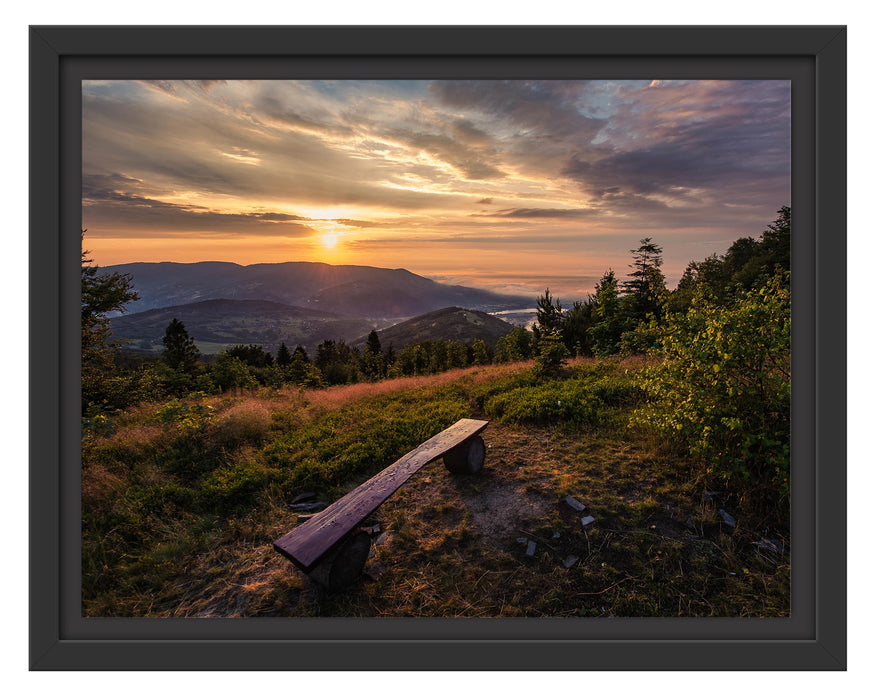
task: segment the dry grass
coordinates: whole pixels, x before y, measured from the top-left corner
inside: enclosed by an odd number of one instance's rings
[[[167,458],[161,450],[173,440],[184,446],[200,439],[218,452],[216,474],[262,468],[262,445],[338,411],[410,391],[456,384],[469,391],[525,371],[528,362],[314,391],[263,391],[211,399],[214,414],[202,433],[181,435],[179,427],[155,423],[156,407],[141,407],[125,417],[114,436],[94,439],[84,452],[83,497],[86,519],[96,521],[94,538],[84,541],[84,569],[90,576],[82,614],[173,617],[336,616],[524,617],[529,616],[786,616],[789,612],[789,556],[758,549],[753,543],[774,533],[754,531],[737,510],[737,500],[722,493],[707,499],[697,470],[650,437],[627,428],[625,421],[590,427],[504,425],[493,421],[483,435],[488,446],[485,468],[475,476],[452,477],[438,461],[422,469],[373,514],[386,536],[374,548],[363,578],[341,594],[325,594],[272,549],[272,542],[297,524],[297,515],[285,507],[286,495],[270,487],[250,495],[249,508],[222,517],[197,514],[200,504],[158,460]],[[125,515],[120,505],[133,509],[141,503],[156,503],[124,531],[114,523]],[[719,506],[738,517],[735,529],[720,523]],[[578,514],[562,502],[571,494],[588,508]],[[621,371],[637,370],[645,360],[633,358],[618,366]],[[536,542],[536,553],[528,557],[522,538]],[[597,521],[582,528],[580,517],[591,514]],[[578,360],[573,368],[596,363]]]

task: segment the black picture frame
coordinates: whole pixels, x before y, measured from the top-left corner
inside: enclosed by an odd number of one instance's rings
[[[30,563],[30,667],[34,670],[284,670],[842,670],[846,668],[846,167],[846,28],[838,26],[762,27],[73,27],[30,27]],[[792,80],[793,342],[792,616],[784,619],[564,619],[445,620],[256,619],[230,620],[85,619],[80,616],[79,507],[79,391],[80,143],[80,80],[90,78],[444,77],[645,78],[771,78]]]

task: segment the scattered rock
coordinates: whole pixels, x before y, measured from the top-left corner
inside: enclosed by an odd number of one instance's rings
[[[581,523],[583,527],[589,525],[594,522],[596,520],[594,516],[589,515],[581,518]]]
[[[572,508],[577,512],[585,510],[586,506],[580,502],[570,495],[565,497],[564,502]]]
[[[375,545],[380,545],[389,540],[393,531],[386,530],[377,537],[375,541]]]
[[[561,537],[561,535],[560,533],[555,531],[552,536],[553,539],[557,539]]]
[[[360,528],[368,534],[373,535],[379,534],[381,530],[380,524],[373,524]]]
[[[686,521],[685,525],[691,529],[695,530],[697,529],[695,525],[691,519],[690,518]]]
[[[289,506],[293,507],[291,506],[309,501],[309,502],[313,502],[316,495],[316,493],[312,492],[306,492],[300,494],[293,499],[289,502]]]
[[[722,519],[724,523],[730,527],[734,528],[736,526],[736,522],[735,518],[728,513],[724,509],[719,509],[718,512]]]
[[[329,505],[325,502],[312,502],[308,503],[288,504],[292,510],[307,512],[314,512],[323,510]]]
[[[526,556],[532,557],[535,553],[536,549],[536,542],[530,540],[527,545]]]
[[[778,554],[783,554],[786,548],[781,540],[763,538],[762,540],[753,542],[759,549],[763,549]]]
[[[516,539],[516,540],[518,544],[526,544],[528,540],[524,537],[520,537]]]
[[[386,572],[386,568],[378,562],[374,562],[364,567],[364,574],[374,581],[378,581]]]
[[[578,562],[579,558],[575,555],[569,554],[563,562],[563,566],[567,569],[571,568],[573,566]]]

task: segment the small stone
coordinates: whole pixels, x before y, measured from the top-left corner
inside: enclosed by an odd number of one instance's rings
[[[594,516],[586,516],[581,518],[581,523],[583,527],[589,525],[594,522],[596,520]]]
[[[579,559],[577,556],[569,554],[563,562],[564,568],[568,569],[575,565]]]
[[[773,552],[777,554],[784,554],[784,545],[780,540],[763,538],[762,540],[752,543],[758,546],[758,548]]]
[[[526,544],[528,540],[524,537],[520,537],[516,539],[516,540],[518,544]]]
[[[529,541],[527,545],[526,556],[532,557],[535,553],[537,544],[533,541]]]
[[[368,577],[374,581],[378,581],[386,572],[386,568],[378,562],[374,562],[364,567],[364,572]]]
[[[391,531],[386,530],[377,537],[375,541],[375,545],[380,545],[389,540],[391,536]]]
[[[577,512],[583,511],[587,507],[581,503],[570,495],[565,497],[564,502],[572,508]]]
[[[553,539],[557,539],[561,537],[561,535],[560,533],[555,531],[552,536]]]
[[[289,504],[289,507],[293,510],[307,512],[313,512],[322,510],[329,505],[325,502],[312,502],[310,503],[305,503]]]
[[[289,504],[291,506],[301,503],[305,502],[310,501],[316,497],[316,493],[312,492],[306,492],[300,494],[290,501]]]
[[[718,512],[722,519],[725,524],[732,528],[736,526],[736,522],[735,518],[728,513],[724,509],[719,509]]]

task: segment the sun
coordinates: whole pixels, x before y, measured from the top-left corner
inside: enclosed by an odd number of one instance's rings
[[[337,233],[333,232],[329,232],[321,235],[321,240],[324,247],[328,249],[332,249],[336,247],[339,241],[339,237]]]

